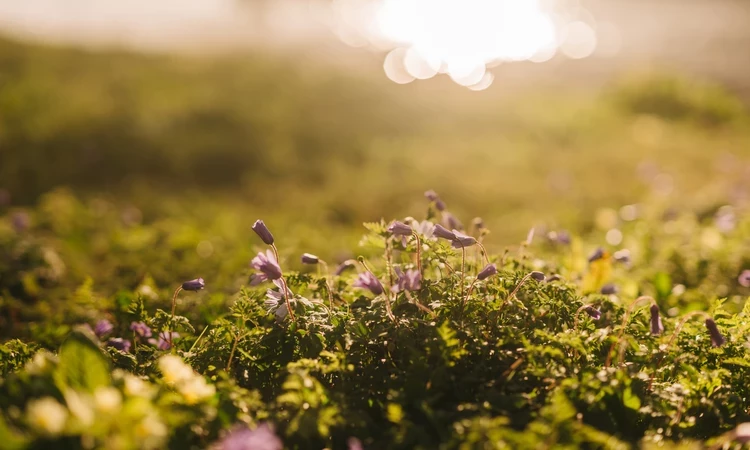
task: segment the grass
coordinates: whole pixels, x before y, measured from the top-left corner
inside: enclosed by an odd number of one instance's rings
[[[349,73],[266,54],[200,60],[31,46],[4,40],[0,45],[1,178],[11,199],[0,204],[0,438],[8,448],[229,448],[238,435],[292,448],[492,448],[621,448],[663,446],[690,448],[724,443],[738,424],[748,421],[748,294],[740,275],[750,267],[750,218],[748,214],[748,113],[743,103],[718,86],[678,76],[654,73],[626,78],[600,92],[528,91],[507,97],[479,96],[434,82],[398,87],[374,76]],[[464,253],[420,230],[421,282],[417,290],[392,292],[400,271],[418,270],[416,239],[393,238],[383,217],[441,222],[443,218],[422,195],[428,188],[435,188],[471,234],[481,239],[499,273],[478,281],[478,274],[487,264],[474,245]],[[266,247],[250,229],[262,217],[276,237],[284,278],[293,293],[294,321],[278,287],[249,285],[251,259]],[[177,317],[170,314],[172,293],[185,279],[205,278],[206,290],[178,294]],[[368,269],[386,289],[377,294],[354,285]],[[657,307],[666,332],[651,335],[649,302]],[[711,316],[726,342],[714,347],[703,314]],[[302,252],[318,254],[330,267],[302,265]],[[365,263],[334,276],[338,263],[359,257]],[[137,335],[131,324],[147,326],[153,336]],[[178,331],[170,349],[160,334]],[[484,218],[484,231],[470,225],[477,214]],[[596,321],[585,312],[588,304],[602,313]],[[694,314],[672,342],[681,319]],[[589,262],[589,255],[601,247],[601,257]]]

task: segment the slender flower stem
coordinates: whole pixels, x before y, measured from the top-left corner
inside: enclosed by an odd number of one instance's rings
[[[328,295],[330,309],[333,310],[333,298],[332,289],[329,280],[329,269],[327,264],[324,260],[319,260],[320,265],[322,265],[324,269],[324,278]]]
[[[435,319],[436,315],[430,308],[426,306],[421,304],[420,300],[413,298],[409,292],[410,291],[404,291],[407,298],[407,299],[421,310],[427,313],[429,313]]]
[[[501,307],[502,308],[506,304],[510,302],[516,295],[525,282],[530,278],[531,274],[530,272],[529,274],[525,275],[507,298]]]
[[[616,341],[613,343],[608,352],[607,357],[605,364],[605,368],[609,367],[611,363],[612,354],[617,345],[620,343],[629,319],[637,304],[641,303],[643,300],[648,301],[652,305],[656,304],[655,300],[649,296],[641,296],[636,299],[630,306],[626,311],[625,315],[623,316],[623,320]]]
[[[709,314],[703,311],[694,311],[685,314],[678,323],[663,351],[663,353],[657,362],[649,381],[648,390],[650,390],[656,373],[662,365],[667,354],[682,329],[689,319],[699,315],[707,319],[712,318]]]
[[[395,317],[392,312],[391,307],[389,295],[390,289],[388,291],[384,291],[383,294],[385,299],[386,313],[390,320],[396,322]],[[370,268],[368,266],[363,257],[359,256],[358,260],[365,270],[368,272],[377,280],[377,278]]]
[[[477,278],[475,277],[470,286],[467,294],[464,300],[463,304],[465,305],[470,297],[473,291],[473,289],[477,280]]]
[[[416,231],[414,231],[413,234],[416,240],[416,247],[417,267],[421,277],[422,275],[421,248],[422,246],[420,237]]]
[[[461,247],[462,251],[462,257],[461,278],[461,298],[465,297],[464,296],[465,288],[464,284],[465,282],[465,269],[466,249],[465,247],[462,243]]]
[[[176,300],[178,295],[182,290],[181,284],[174,292],[172,299],[171,317],[170,326],[171,329],[174,325],[174,320],[176,305]],[[169,336],[168,342],[171,350],[172,346],[172,330],[168,330]]]
[[[244,333],[241,337],[240,333],[235,334],[235,338],[225,370],[229,372],[238,343],[241,338],[244,337]]]
[[[581,312],[588,307],[592,306],[588,304],[584,304],[579,308],[578,309],[575,314],[574,325],[573,330],[577,329],[579,322],[579,317]]]
[[[292,320],[296,323],[296,318],[295,316],[289,300],[287,283],[282,275],[280,278],[283,288],[283,292],[288,312]],[[277,264],[279,264],[279,255],[278,250],[274,243],[271,245]]]
[[[483,255],[486,262],[486,264],[490,264],[490,262],[486,248],[483,245],[479,240],[477,240],[477,244],[481,250],[481,252]]]

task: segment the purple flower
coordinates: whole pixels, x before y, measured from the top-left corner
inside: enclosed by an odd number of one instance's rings
[[[357,279],[352,286],[360,288],[367,289],[375,295],[381,295],[384,291],[383,287],[379,280],[370,272],[364,272],[360,273]]]
[[[614,256],[615,262],[616,261],[623,264],[630,264],[631,260],[631,252],[627,249],[623,249],[614,253],[613,258]]]
[[[664,328],[659,314],[659,310],[658,305],[654,304],[650,307],[650,331],[652,335],[657,335],[661,334],[664,330]]]
[[[744,287],[750,287],[750,270],[745,270],[739,275],[738,280],[739,284]]]
[[[111,338],[107,341],[107,345],[116,349],[123,352],[128,353],[131,346],[131,341],[120,338]]]
[[[594,320],[599,320],[601,316],[601,312],[593,307],[589,305],[590,306],[586,306],[583,310]]]
[[[601,291],[600,289],[601,294],[608,295],[616,295],[619,289],[615,284],[609,283],[602,286]]]
[[[469,247],[473,245],[477,242],[475,238],[464,234],[455,229],[453,231],[455,238],[452,243],[453,248],[460,248]]]
[[[113,328],[113,324],[104,318],[96,323],[94,330],[95,335],[100,338],[112,332]]]
[[[12,214],[11,218],[11,222],[13,227],[16,232],[20,233],[28,229],[31,223],[29,215],[23,211],[19,211]]]
[[[706,318],[705,324],[710,336],[713,347],[718,347],[722,346],[725,342],[725,338],[721,335],[715,322],[712,318]]]
[[[256,220],[252,228],[265,244],[270,245],[274,244],[274,240],[273,236],[262,220]]]
[[[158,340],[153,338],[149,339],[148,342],[153,345],[156,345],[158,349],[163,350],[169,350],[171,347],[170,341],[171,342],[180,337],[179,333],[175,332],[164,331],[158,334]]]
[[[399,236],[410,236],[414,233],[411,227],[404,223],[399,221],[393,221],[387,229],[388,232],[394,235]]]
[[[147,338],[152,336],[152,330],[143,322],[132,322],[129,328],[137,335],[143,337]]]
[[[392,287],[393,292],[399,292],[404,290],[409,291],[416,291],[420,289],[422,277],[418,270],[410,269],[404,272],[398,267],[394,269],[398,277],[397,284]]]
[[[312,264],[310,265],[318,264],[319,260],[320,259],[316,256],[312,254],[308,253],[304,253],[301,258],[302,263],[307,264]]]
[[[424,194],[426,198],[432,202],[434,202],[435,206],[438,211],[444,211],[446,207],[445,203],[441,200],[436,192],[432,190],[428,190]]]
[[[345,271],[351,269],[355,267],[355,261],[350,259],[343,262],[339,265],[337,267],[334,273],[335,277],[340,275]]]
[[[268,288],[266,296],[267,298],[264,302],[268,314],[274,313],[279,321],[283,320],[288,315],[288,309],[285,304],[286,298],[290,298],[290,302],[293,302],[294,294],[286,286],[286,297],[284,294],[285,285],[278,280],[274,280],[273,282],[279,289],[278,291]]]
[[[198,291],[204,289],[205,283],[202,278],[198,278],[193,280],[187,281],[182,284],[182,289],[186,291]]]
[[[355,437],[350,437],[347,442],[348,450],[364,450],[364,449],[360,440]]]
[[[455,230],[457,229],[460,230],[464,229],[463,225],[454,215],[447,211],[442,211],[442,219],[443,223],[446,227]]]
[[[605,252],[603,248],[599,247],[589,256],[588,261],[590,263],[600,259],[604,258],[605,254]]]
[[[244,426],[239,426],[230,431],[217,445],[217,450],[282,450],[283,446],[282,442],[275,434],[272,428],[266,424],[262,424],[254,429],[250,429]]]
[[[545,281],[546,277],[545,274],[539,271],[533,271],[529,274],[530,278],[540,282]]]
[[[452,241],[456,240],[456,235],[452,232],[445,228],[439,224],[435,224],[433,232],[433,235],[436,237]]]
[[[478,273],[477,278],[479,281],[484,280],[493,275],[497,274],[497,268],[495,264],[488,264]]]
[[[547,278],[548,283],[549,282],[559,281],[563,278],[558,274],[554,274]]]
[[[264,255],[263,251],[257,255],[251,262],[253,268],[260,271],[260,274],[254,274],[251,280],[251,285],[256,285],[268,280],[275,280],[281,278],[282,272],[273,252],[271,250],[267,250]]]

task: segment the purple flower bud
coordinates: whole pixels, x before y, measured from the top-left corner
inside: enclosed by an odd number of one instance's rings
[[[180,337],[179,333],[175,332],[164,331],[158,334],[158,340],[153,338],[149,339],[148,342],[153,345],[157,346],[158,349],[163,350],[169,350],[171,347],[170,341],[171,342]]]
[[[422,277],[418,270],[410,269],[404,272],[399,268],[395,268],[398,279],[396,284],[391,288],[395,292],[404,291],[402,290],[411,291],[416,291],[420,289]]]
[[[604,258],[605,254],[605,252],[603,248],[599,247],[589,256],[588,261],[590,263],[600,259]]]
[[[750,270],[745,270],[739,275],[738,280],[739,284],[744,287],[750,287]]]
[[[12,214],[11,218],[11,222],[14,229],[17,233],[20,233],[27,230],[29,227],[31,222],[28,213],[23,211],[19,211]]]
[[[594,320],[599,320],[601,316],[601,312],[593,307],[589,305],[584,308],[584,311]]]
[[[152,336],[152,330],[143,322],[132,322],[129,328],[137,335],[143,337],[147,338]]]
[[[661,334],[664,330],[661,319],[659,313],[659,309],[658,305],[654,304],[650,307],[650,331],[652,335],[657,335]]]
[[[541,282],[545,281],[546,278],[545,274],[539,271],[533,271],[529,274],[530,278],[531,278],[537,281]]]
[[[613,295],[617,294],[619,290],[617,286],[614,284],[610,283],[603,285],[600,291],[602,295]]]
[[[549,282],[552,282],[561,280],[563,278],[558,274],[554,274],[547,278],[548,283]]]
[[[320,259],[316,256],[312,254],[308,253],[304,253],[301,258],[302,263],[305,264],[312,264],[310,265],[318,264],[319,260]]]
[[[477,217],[472,220],[472,224],[476,230],[483,230],[485,227],[485,225],[482,218],[481,217]]]
[[[463,225],[454,215],[447,211],[442,211],[442,220],[445,227],[455,230],[461,230],[464,228]]]
[[[254,285],[269,280],[275,280],[281,278],[282,272],[273,252],[268,249],[265,253],[261,252],[250,262],[253,268],[261,272],[260,274],[254,274],[250,284]]]
[[[262,424],[252,430],[244,426],[239,426],[233,429],[222,439],[218,443],[216,450],[282,450],[283,446],[282,442],[275,434],[272,428],[266,424]]]
[[[347,260],[338,265],[334,273],[335,277],[340,275],[345,271],[351,269],[355,267],[355,263],[354,260]]]
[[[198,278],[193,280],[187,281],[182,284],[182,289],[186,291],[198,291],[204,289],[205,283],[202,278]]]
[[[112,332],[113,328],[113,324],[104,318],[96,323],[94,329],[94,333],[97,337],[101,338],[106,335]]]
[[[120,338],[111,338],[107,341],[107,345],[116,349],[123,352],[128,353],[131,347],[131,341]]]
[[[381,295],[384,291],[383,287],[379,280],[370,272],[364,272],[360,273],[357,279],[352,286],[360,288],[367,289],[375,295]]]
[[[252,228],[265,244],[270,245],[274,244],[274,240],[273,236],[262,220],[256,220]]]
[[[718,347],[722,346],[725,342],[725,338],[721,335],[715,322],[712,318],[706,318],[705,324],[710,336],[713,347]]]
[[[435,208],[439,211],[443,212],[446,208],[445,204],[440,198],[436,192],[432,190],[428,190],[424,194],[426,198],[435,204]]]
[[[493,275],[497,274],[497,268],[495,264],[488,264],[478,273],[477,278],[479,281],[484,280]]]
[[[394,235],[399,236],[410,236],[414,233],[411,227],[404,223],[399,221],[393,221],[387,229],[388,232]]]
[[[440,238],[452,241],[456,240],[456,235],[439,224],[436,224],[434,227],[433,235]]]
[[[475,238],[464,234],[454,229],[453,231],[455,238],[452,243],[453,248],[463,248],[472,246],[477,243]]]
[[[627,249],[623,249],[614,253],[613,258],[614,256],[615,262],[616,261],[623,264],[630,264],[631,260],[631,252]]]

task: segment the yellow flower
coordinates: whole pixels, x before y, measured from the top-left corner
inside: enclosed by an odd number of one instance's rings
[[[29,401],[27,408],[27,419],[30,425],[36,429],[50,435],[57,435],[63,430],[68,416],[68,410],[52,397],[43,397],[43,398]]]
[[[205,379],[201,376],[196,375],[192,379],[184,381],[177,386],[179,391],[184,397],[187,404],[194,404],[215,395],[215,387],[212,385],[207,383]]]
[[[174,385],[184,381],[189,380],[194,377],[194,372],[192,368],[183,362],[180,357],[173,355],[165,355],[159,359],[158,364],[163,376],[164,381],[169,385]]]

